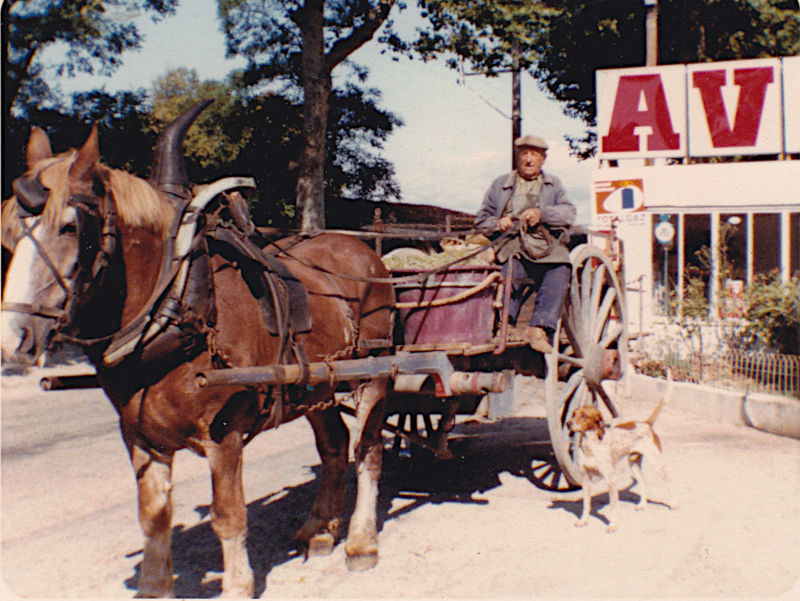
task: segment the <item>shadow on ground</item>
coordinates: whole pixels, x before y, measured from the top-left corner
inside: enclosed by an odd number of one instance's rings
[[[474,420],[459,424],[451,435],[450,446],[455,458],[448,460],[438,460],[429,455],[418,453],[410,457],[385,455],[378,505],[379,530],[388,521],[431,503],[488,503],[473,496],[501,485],[499,475],[504,472],[527,479],[538,488],[554,491],[570,490],[554,458],[545,419],[530,417],[515,417],[492,422]],[[248,552],[256,583],[256,596],[263,594],[267,575],[272,569],[296,557],[298,553],[293,540],[311,507],[317,488],[317,479],[304,484],[285,488],[280,492],[248,503]],[[176,597],[212,597],[221,594],[222,557],[219,542],[207,520],[198,525],[187,529],[179,527],[173,530],[173,568],[176,578],[174,592]],[[355,503],[355,480],[352,463],[347,477],[345,518],[349,519]],[[135,591],[141,564],[136,564],[135,572],[124,584]],[[391,511],[392,501],[397,498],[415,499],[400,509]],[[203,518],[209,514],[209,506],[195,508]],[[311,469],[319,476],[319,465]]]

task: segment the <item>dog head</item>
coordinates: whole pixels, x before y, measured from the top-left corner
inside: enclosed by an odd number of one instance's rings
[[[592,430],[597,430],[599,438],[602,438],[605,424],[600,410],[593,406],[582,406],[574,411],[572,415],[566,424],[571,434],[588,432]]]

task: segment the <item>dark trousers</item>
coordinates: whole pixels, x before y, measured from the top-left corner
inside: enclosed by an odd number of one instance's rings
[[[516,322],[523,304],[532,292],[536,292],[533,312],[529,321],[529,325],[555,330],[560,317],[570,282],[571,266],[564,264],[535,263],[513,256],[503,265],[502,274],[506,275],[510,265],[513,270],[509,308],[509,320],[512,324]]]

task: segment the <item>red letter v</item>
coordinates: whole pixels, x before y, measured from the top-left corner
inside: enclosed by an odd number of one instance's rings
[[[762,115],[767,84],[773,82],[773,71],[771,67],[760,67],[738,69],[734,70],[734,83],[741,88],[733,128],[730,127],[722,96],[721,88],[725,83],[725,70],[697,71],[693,73],[693,86],[699,89],[713,147],[752,146],[756,144],[760,121]]]

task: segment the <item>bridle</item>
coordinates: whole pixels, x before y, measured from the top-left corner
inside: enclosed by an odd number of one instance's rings
[[[115,203],[106,196],[103,210],[95,197],[76,194],[68,198],[67,205],[77,211],[78,259],[69,273],[65,275],[60,272],[50,255],[33,233],[41,216],[41,209],[29,208],[16,200],[23,226],[20,239],[27,238],[32,244],[37,254],[64,293],[64,300],[61,306],[52,307],[34,303],[2,302],[2,311],[17,312],[54,320],[49,343],[61,340],[83,345],[90,345],[112,338],[114,333],[98,338],[87,338],[68,334],[67,330],[73,325],[78,310],[92,291],[102,283],[107,268],[116,250],[117,231]],[[98,223],[103,220],[97,240],[84,243],[89,223]],[[83,251],[93,246],[96,251],[88,258]],[[37,222],[31,225],[27,222],[33,217]]]

